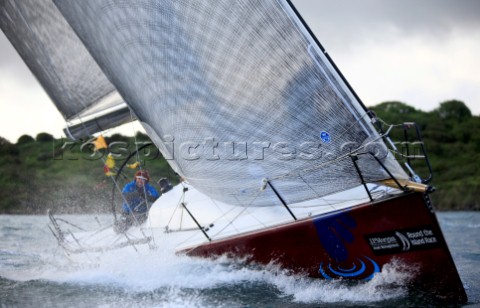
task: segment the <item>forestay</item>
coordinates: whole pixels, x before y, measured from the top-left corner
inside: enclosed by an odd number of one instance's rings
[[[401,179],[408,177],[387,152],[364,109],[342,80],[298,18],[288,1],[220,0],[216,1],[192,0],[167,1],[153,0],[126,1],[98,0],[54,0],[58,7],[102,69],[140,120],[150,136],[174,168],[199,190],[216,199],[232,204],[262,206],[279,204],[279,200],[268,187],[261,191],[262,179],[268,179],[288,204],[316,198],[359,185],[360,179],[352,163],[350,152],[375,152],[392,173]],[[371,182],[389,177],[370,154],[361,154],[358,163],[366,181]]]

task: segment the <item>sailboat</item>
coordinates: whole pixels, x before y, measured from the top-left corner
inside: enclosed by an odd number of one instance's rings
[[[388,137],[392,126],[382,129],[377,124],[382,122],[366,108],[289,0],[252,0],[184,1],[139,0],[134,2],[95,0],[72,1],[64,0],[21,1],[1,0],[0,5],[1,28],[40,82],[68,123],[66,134],[72,138],[84,138],[104,130],[137,119],[170,165],[185,181],[160,198],[150,209],[148,225],[164,230],[173,218],[179,226],[165,229],[186,242],[187,237],[193,242],[178,248],[178,252],[193,256],[210,257],[226,255],[243,258],[258,264],[274,263],[292,272],[328,280],[341,279],[369,280],[391,262],[401,263],[412,272],[412,286],[445,300],[464,303],[467,297],[428,196],[434,190],[428,183],[431,177],[420,178],[408,163],[413,156],[402,153]],[[406,123],[403,128],[415,127],[414,123]],[[420,141],[423,159],[427,155]]]

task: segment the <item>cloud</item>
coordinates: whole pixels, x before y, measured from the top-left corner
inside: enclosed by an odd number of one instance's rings
[[[40,86],[33,81],[29,86],[23,79],[21,82],[15,74],[3,71],[0,75],[0,102],[1,106],[0,119],[1,126],[0,136],[5,137],[12,142],[16,142],[19,137],[24,134],[28,134],[34,137],[40,132],[48,132],[60,138],[61,130],[65,122],[46,94]]]
[[[28,134],[34,137],[40,132],[48,132],[59,138],[65,122],[43,89],[2,32],[0,32],[0,136],[7,138],[12,142],[16,142],[19,137],[24,134]]]
[[[357,1],[293,0],[295,6],[365,104],[372,105],[388,100],[400,100],[423,110],[429,111],[437,107],[440,102],[450,99],[464,100],[474,114],[480,114],[480,78],[476,71],[480,66],[480,60],[476,55],[480,54],[480,1],[426,0],[421,1],[405,0],[400,1],[368,0]]]
[[[1,30],[0,32],[0,71],[1,75],[6,76],[15,80],[28,86],[33,86],[39,84],[35,78],[18,54],[5,35]]]
[[[291,0],[363,101],[369,106],[388,100],[400,100],[426,111],[436,108],[439,102],[450,99],[462,99],[476,115],[480,115],[480,75],[477,71],[480,65],[480,0],[401,0],[396,1],[380,0],[360,0],[342,1],[320,0]],[[35,135],[39,132],[46,131],[58,136],[65,124],[61,116],[6,38],[0,31],[0,135],[14,141],[23,133]]]
[[[420,37],[405,37],[392,44],[379,45],[370,41],[357,46],[356,51],[358,55],[353,58],[344,53],[339,60],[345,74],[349,76],[353,87],[360,89],[359,94],[367,105],[371,105],[388,100],[402,100],[421,109],[428,111],[437,107],[440,102],[451,99],[467,100],[475,114],[480,114],[480,109],[473,104],[480,100],[480,93],[478,89],[480,82],[480,76],[477,71],[480,66],[480,58],[474,55],[480,51],[480,30],[473,36],[458,36],[443,43],[425,40]]]
[[[395,29],[402,35],[411,35],[420,33],[440,38],[451,33],[454,29],[466,30],[480,27],[480,1],[474,0],[424,0],[420,1],[412,0],[393,1],[375,0],[341,1],[319,0],[293,0],[293,4],[297,7],[303,17],[311,22],[317,33],[332,33],[345,44],[356,42],[359,36],[372,35]]]

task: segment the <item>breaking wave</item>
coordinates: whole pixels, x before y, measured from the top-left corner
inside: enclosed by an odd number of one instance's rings
[[[61,297],[60,303],[68,305],[80,300],[83,304],[108,307],[117,305],[128,306],[150,306],[189,307],[222,306],[226,307],[239,306],[286,306],[296,305],[305,306],[338,303],[342,305],[369,304],[398,299],[406,296],[408,280],[412,273],[395,262],[388,264],[368,282],[353,282],[345,280],[322,280],[291,274],[272,264],[266,266],[248,265],[242,260],[233,260],[222,256],[214,260],[176,255],[171,243],[162,238],[156,238],[158,248],[150,251],[146,245],[137,248],[127,247],[102,253],[92,253],[67,256],[57,245],[51,235],[45,232],[33,232],[28,237],[23,236],[23,244],[19,244],[12,235],[22,231],[9,231],[9,242],[0,252],[1,261],[0,275],[7,284],[12,281],[17,291],[28,290],[28,294],[40,293],[44,298]],[[25,297],[25,293],[20,293],[15,296],[17,305],[19,296]]]

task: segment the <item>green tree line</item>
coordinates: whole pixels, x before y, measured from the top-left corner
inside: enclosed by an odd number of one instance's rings
[[[44,214],[47,209],[67,213],[90,212],[108,212],[111,208],[113,194],[117,204],[121,203],[118,191],[128,181],[132,180],[135,170],[127,168],[117,180],[118,187],[105,175],[104,166],[107,153],[103,150],[95,152],[92,143],[72,142],[66,139],[55,139],[47,133],[40,133],[34,138],[27,135],[22,136],[13,144],[0,136],[0,213],[15,213]],[[441,103],[434,111],[424,112],[401,102],[385,102],[370,108],[381,120],[377,124],[387,131],[391,124],[400,124],[393,127],[390,135],[402,152],[405,148],[403,140],[414,142],[415,130],[409,125],[401,125],[407,122],[416,122],[420,130],[433,172],[433,179],[431,183],[437,190],[431,195],[437,210],[479,210],[480,206],[477,194],[480,190],[480,117],[474,116],[463,102],[454,100]],[[174,173],[152,144],[130,159],[129,164],[139,159],[151,173],[153,185],[160,177],[168,177],[172,183],[179,182]],[[115,155],[117,168],[129,154],[134,153],[139,146],[151,143],[147,135],[139,133],[134,137],[127,137],[117,134],[106,139]],[[414,159],[410,163],[422,178],[426,178],[430,173],[423,159]],[[419,147],[410,147],[411,154],[418,154]]]
[[[92,142],[73,142],[67,139],[54,139],[50,134],[40,133],[34,138],[25,134],[19,138],[15,145],[0,137],[0,213],[17,214],[45,214],[48,209],[61,213],[110,212],[113,204],[119,207],[122,201],[120,191],[126,183],[132,180],[136,170],[125,167],[114,183],[111,177],[106,176],[104,168],[108,153],[103,149],[96,151]],[[108,150],[114,154],[115,167],[111,171],[118,169],[128,156],[133,155],[126,163],[131,164],[140,161],[143,167],[148,170],[151,175],[151,183],[155,186],[160,178],[166,177],[173,183],[179,182],[176,176],[145,134],[138,133],[135,137],[127,137],[117,134],[105,138],[109,146]],[[137,155],[136,149],[146,145]],[[115,201],[112,202],[112,194]]]
[[[437,189],[431,196],[437,209],[445,210],[480,210],[480,199],[477,194],[480,190],[480,117],[472,115],[471,111],[463,102],[456,100],[450,100],[441,103],[438,108],[430,112],[421,111],[401,102],[385,102],[371,108],[379,118],[390,124],[401,124],[407,121],[417,123],[419,127],[433,172],[433,179],[431,184]],[[412,162],[415,170],[426,179],[429,173],[424,161],[420,159]],[[396,129],[392,129],[392,139],[401,141],[405,139],[404,127],[400,126]],[[414,135],[411,128],[408,135]]]

